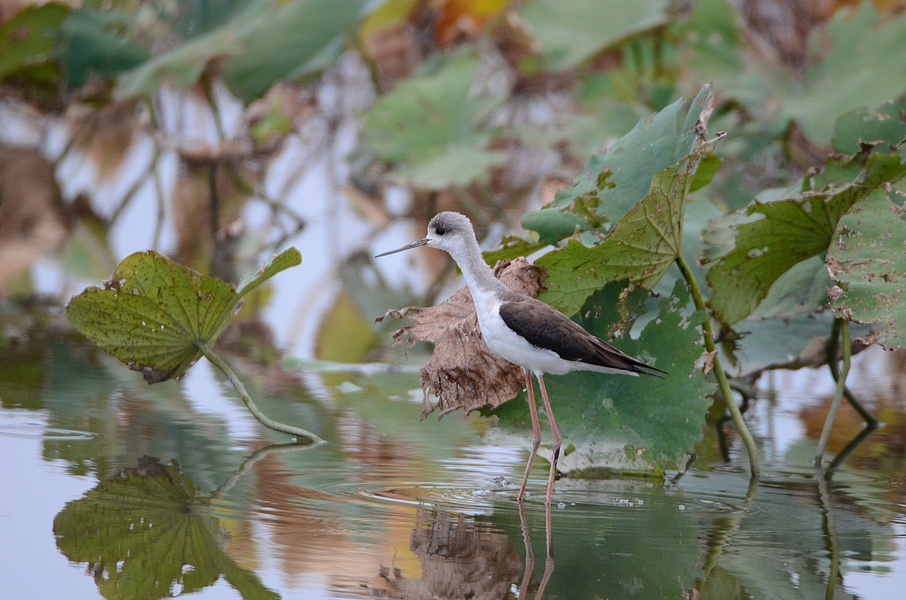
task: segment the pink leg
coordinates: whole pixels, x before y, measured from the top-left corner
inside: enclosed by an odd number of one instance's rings
[[[529,531],[525,515],[524,506],[522,502],[517,503],[524,543],[525,551],[525,565],[523,578],[520,585],[518,598],[528,598],[528,588],[534,569],[535,559]]]
[[[530,472],[541,442],[541,433],[536,401],[530,373],[527,369],[523,369],[524,373],[533,433],[533,441],[531,450],[521,485],[517,496],[517,500],[521,505],[524,495]]]
[[[549,505],[551,501],[554,481],[557,470],[556,467],[559,456],[562,440],[555,419],[547,391],[543,379],[543,375],[536,375],[538,380],[547,417],[552,433],[552,458],[550,468],[546,500],[546,504]]]

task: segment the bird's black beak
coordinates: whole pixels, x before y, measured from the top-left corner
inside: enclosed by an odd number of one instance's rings
[[[389,251],[376,255],[375,258],[381,257],[400,252],[408,250],[414,248],[426,245],[430,239],[424,238],[393,250]]]

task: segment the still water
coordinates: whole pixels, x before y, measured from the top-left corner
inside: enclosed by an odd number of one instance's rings
[[[730,462],[720,459],[713,427],[707,427],[697,461],[685,473],[656,478],[559,479],[548,533],[543,502],[547,464],[538,461],[523,514],[514,501],[526,454],[524,448],[489,443],[490,420],[456,413],[420,422],[419,353],[393,355],[386,363],[342,368],[293,364],[266,367],[237,355],[230,358],[261,407],[270,417],[313,430],[330,442],[314,448],[301,447],[259,425],[207,363],[199,363],[182,382],[147,386],[137,374],[77,341],[51,335],[36,341],[12,343],[3,354],[0,382],[0,595],[4,598],[155,598],[179,595],[201,598],[719,598],[896,598],[906,587],[906,510],[903,409],[894,386],[862,386],[873,395],[864,399],[889,423],[854,447],[844,448],[859,432],[855,419],[844,409],[830,447],[834,453],[853,451],[829,473],[816,473],[811,461],[826,402],[829,377],[823,370],[769,377],[749,416],[763,453],[764,475],[757,486],[749,486],[744,452],[727,427]],[[896,355],[870,352],[857,357],[853,377],[872,381]]]

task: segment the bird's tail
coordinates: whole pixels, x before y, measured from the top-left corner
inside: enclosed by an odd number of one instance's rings
[[[635,367],[635,372],[645,375],[656,377],[662,379],[666,378],[670,374],[665,371],[640,362],[636,362],[633,366]]]

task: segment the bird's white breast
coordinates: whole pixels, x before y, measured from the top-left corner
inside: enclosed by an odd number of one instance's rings
[[[523,367],[536,374],[540,373],[563,374],[573,370],[573,365],[559,357],[555,352],[533,346],[522,337],[509,328],[499,315],[499,308],[503,302],[489,294],[482,299],[475,302],[479,323],[484,341],[491,351],[502,358],[519,366]]]

